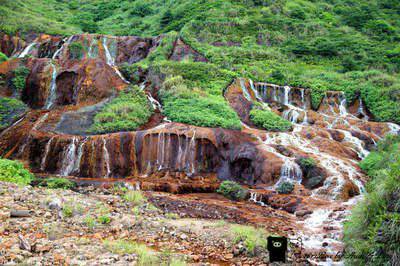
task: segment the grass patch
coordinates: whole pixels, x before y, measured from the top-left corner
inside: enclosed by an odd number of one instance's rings
[[[127,202],[131,203],[134,205],[139,206],[145,203],[147,200],[146,198],[141,191],[128,191],[123,195],[123,199]]]
[[[243,242],[246,248],[249,253],[250,254],[254,255],[255,250],[257,247],[265,249],[267,248],[267,232],[262,229],[255,228],[251,226],[237,225],[232,225],[231,228],[231,234],[232,232],[234,238],[233,239],[234,243],[236,243]]]
[[[8,60],[8,58],[4,53],[0,52],[0,63],[1,63]]]
[[[160,260],[157,255],[144,245],[135,242],[124,240],[117,240],[113,241],[107,240],[103,242],[106,249],[113,253],[122,255],[125,254],[136,254],[138,257],[138,265],[148,266],[153,265],[160,265]]]
[[[152,112],[145,93],[136,86],[134,86],[119,95],[109,103],[98,113],[96,115],[94,119],[94,123],[88,132],[97,133],[105,133],[136,130],[140,126],[147,122],[150,117]]]
[[[4,159],[0,159],[0,181],[7,182],[15,183],[21,185],[28,185],[33,180],[34,176],[30,171],[24,168],[23,164],[17,161],[15,161]]]
[[[45,180],[44,181],[46,186],[51,189],[71,189],[75,187],[76,185],[75,183],[71,181],[66,178],[59,178],[53,177],[55,178],[49,178]]]

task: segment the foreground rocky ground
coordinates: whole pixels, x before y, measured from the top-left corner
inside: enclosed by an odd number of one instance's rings
[[[21,187],[8,183],[0,183],[0,265],[160,265],[201,265],[267,265],[269,260],[268,253],[263,247],[267,232],[229,222],[252,223],[257,222],[257,214],[252,222],[241,218],[240,211],[250,211],[241,206],[227,205],[225,209],[203,203],[195,205],[196,195],[191,200],[164,193],[146,192],[137,192],[113,186],[109,188],[86,187],[73,190],[52,189],[37,187]],[[248,231],[252,232],[251,242],[255,242],[256,248],[250,251],[244,237]],[[202,219],[195,216],[214,219]]]

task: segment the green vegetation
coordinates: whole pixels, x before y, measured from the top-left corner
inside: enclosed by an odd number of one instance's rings
[[[24,66],[18,66],[13,72],[14,76],[12,80],[12,83],[17,92],[21,92],[25,87],[26,79],[30,72],[29,68],[28,68]]]
[[[130,88],[126,91],[121,93],[104,107],[99,113],[97,113],[94,119],[94,123],[89,131],[93,133],[104,133],[135,130],[140,126],[147,122],[151,115],[152,114],[150,105],[144,92],[136,86]]]
[[[288,182],[287,181],[280,183],[277,188],[278,189],[276,189],[279,194],[289,194],[293,192],[294,188],[294,184],[292,182]]]
[[[250,112],[250,118],[253,123],[258,127],[260,127],[270,131],[287,131],[291,129],[292,128],[292,124],[278,115],[273,112],[272,111],[259,108],[253,108]]]
[[[8,60],[8,58],[4,53],[0,52],[0,63],[1,63]]]
[[[361,168],[372,178],[367,185],[367,193],[365,197],[352,211],[351,218],[345,225],[344,241],[346,246],[346,251],[345,256],[347,264],[352,265],[391,265],[397,262],[400,255],[399,237],[400,219],[400,152],[400,136],[390,136],[378,143],[377,150],[372,152],[360,163]]]
[[[157,255],[145,246],[145,245],[130,241],[126,240],[118,240],[112,241],[107,239],[104,243],[105,248],[111,252],[117,254],[136,254],[138,257],[138,264],[136,265],[147,266],[156,265],[160,265],[160,261]]]
[[[267,233],[262,229],[255,228],[251,226],[237,225],[232,225],[231,230],[233,234],[235,243],[239,243],[241,241],[243,242],[245,247],[246,247],[247,252],[252,255],[255,255],[255,249],[258,247],[265,249],[267,248]]]
[[[197,88],[191,88],[187,86],[185,80],[180,76],[167,78],[164,83],[161,92],[161,97],[163,104],[165,115],[173,121],[206,127],[218,127],[232,129],[241,129],[241,124],[237,115],[229,106],[222,96],[215,96]]]
[[[244,200],[247,194],[247,190],[245,189],[237,183],[232,181],[223,181],[217,191],[219,193],[232,200]]]
[[[314,159],[310,157],[304,157],[299,159],[299,164],[302,169],[306,170],[310,170],[316,166],[316,163]]]
[[[44,181],[45,184],[44,185],[51,189],[70,189],[74,188],[76,184],[73,182],[65,178],[59,178],[53,177],[55,178],[49,178],[45,180]]]
[[[147,200],[146,198],[141,191],[127,191],[123,197],[124,200],[133,204],[134,205],[138,206],[144,204]]]
[[[17,161],[15,161],[4,159],[0,159],[0,181],[5,182],[10,182],[22,185],[28,185],[34,177],[32,173],[31,173],[26,169],[24,168],[23,164]]]
[[[0,128],[5,128],[9,126],[20,117],[21,117],[26,110],[27,108],[25,104],[21,101],[13,98],[10,98],[0,97]]]
[[[92,216],[89,215],[85,217],[83,223],[87,226],[90,231],[91,229],[91,231],[95,229],[96,225],[97,225],[96,220],[93,216]]]

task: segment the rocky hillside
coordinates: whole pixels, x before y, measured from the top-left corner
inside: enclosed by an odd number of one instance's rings
[[[166,193],[164,198],[158,198],[152,203],[162,209],[172,210],[183,217],[215,219],[224,218],[233,222],[259,225],[269,232],[288,236],[301,242],[291,246],[292,255],[296,248],[302,248],[301,259],[308,260],[318,252],[325,252],[330,260],[341,260],[337,253],[343,251],[342,226],[352,206],[363,197],[368,176],[360,169],[359,162],[367,157],[386,136],[400,134],[400,103],[398,96],[397,24],[395,4],[383,2],[368,4],[358,0],[350,9],[343,1],[315,2],[275,1],[181,1],[161,4],[157,1],[107,1],[61,1],[35,2],[31,6],[15,1],[6,3],[0,11],[12,10],[0,19],[10,18],[7,23],[1,22],[0,45],[0,156],[4,159],[20,160],[37,177],[63,176],[82,184],[100,185],[121,182],[134,189],[148,191],[148,198],[157,197],[157,192]],[[245,187],[246,193],[229,196],[237,202],[216,197],[215,192],[229,194],[221,181],[233,181]],[[215,256],[192,258],[190,262],[238,262],[224,249],[229,258]],[[9,14],[30,9],[24,16],[28,22],[15,25]],[[123,262],[129,258],[117,257],[104,259]],[[1,180],[14,181],[5,171]],[[264,254],[253,261],[262,264],[265,258]],[[55,14],[61,10],[66,15],[59,19]],[[32,193],[45,193],[35,188]],[[35,14],[43,14],[40,21]]]

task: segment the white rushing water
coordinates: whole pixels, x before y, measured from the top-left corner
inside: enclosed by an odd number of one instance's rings
[[[41,163],[40,170],[43,171],[46,169],[48,155],[50,151],[51,145],[54,139],[54,136],[50,138],[46,145],[44,155],[41,161]]]
[[[72,172],[73,173],[77,175],[81,174],[80,173],[80,167],[82,159],[84,146],[86,143],[88,139],[89,138],[85,138],[84,141],[81,142],[78,149],[77,159],[75,160],[74,165]]]
[[[53,60],[58,58],[62,51],[63,52],[66,46],[67,48],[71,43],[74,37],[74,35],[71,35],[67,40],[66,38],[62,41],[64,42],[61,46],[54,54],[52,58]]]
[[[107,147],[107,142],[105,138],[103,136],[103,158],[105,163],[106,169],[106,175],[103,177],[107,178],[110,177],[111,173],[110,162],[110,158],[109,153]]]
[[[262,206],[265,206],[265,204],[262,200],[262,196],[261,195],[259,199],[256,198],[258,198],[258,194],[255,192],[251,192],[250,190],[250,196],[249,201],[250,201]]]
[[[107,64],[111,67],[113,68],[116,73],[124,82],[129,84],[130,82],[125,79],[122,74],[119,70],[117,66],[115,64],[115,59],[111,54],[110,50],[109,50],[107,42],[108,40],[106,36],[104,36],[102,42],[105,53],[106,59]]]
[[[56,66],[52,63],[51,62],[51,66],[53,70],[52,73],[52,78],[51,80],[49,94],[46,101],[45,105],[45,109],[50,109],[54,104],[55,99],[56,101],[57,87],[56,81],[57,77],[57,70]]]
[[[243,95],[247,100],[251,102],[252,100],[251,96],[245,84],[245,80],[246,79],[240,78],[240,83],[243,94]]]
[[[33,42],[27,46],[21,53],[18,57],[19,58],[23,58],[29,54],[29,53],[32,49],[37,43],[35,42]]]
[[[61,165],[60,174],[62,176],[69,176],[72,172],[73,171],[76,159],[76,154],[78,139],[77,137],[73,137],[71,142],[70,143],[66,148],[63,154],[62,167]]]

